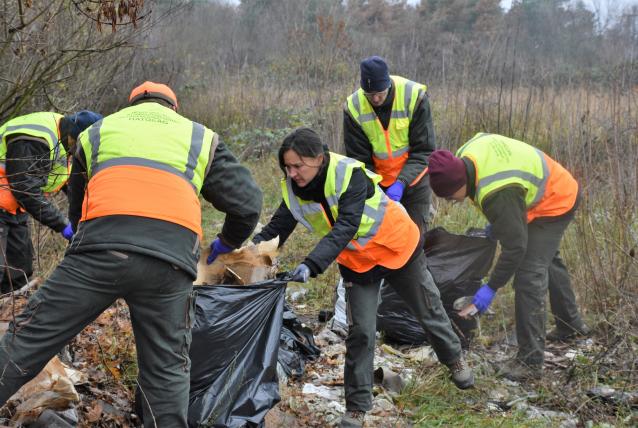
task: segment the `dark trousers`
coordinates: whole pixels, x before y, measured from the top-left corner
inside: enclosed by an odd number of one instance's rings
[[[519,349],[517,358],[529,365],[542,365],[544,360],[546,325],[546,295],[549,288],[551,307],[558,327],[569,331],[573,328],[579,329],[583,324],[576,303],[568,272],[559,254],[559,245],[566,229],[573,218],[573,213],[550,221],[533,221],[528,226],[528,240],[526,254],[514,277],[516,330]]]
[[[364,284],[345,283],[346,291],[347,312],[349,328],[346,340],[346,356],[344,378],[347,410],[369,411],[372,407],[373,366],[376,328],[376,317],[380,286],[379,282]],[[403,268],[391,272],[385,279],[402,298],[412,313],[420,323],[425,331],[429,341],[436,353],[440,362],[447,365],[455,362],[461,355],[461,346],[458,338],[452,329],[451,324],[440,299],[440,295],[426,266],[426,256],[421,253]]]
[[[400,202],[403,205],[411,219],[415,222],[419,229],[422,237],[428,231],[430,211],[431,199],[431,189],[429,183],[429,179],[426,177],[419,182],[416,186],[407,188],[403,197]]]
[[[2,267],[0,271],[0,292],[4,294],[25,286],[33,272],[33,249],[29,225],[29,215],[25,213],[14,215],[0,210],[0,266]]]
[[[194,305],[191,276],[159,259],[132,252],[98,251],[67,255],[45,283],[29,300],[27,307],[10,325],[0,344],[0,405],[4,404],[22,385],[34,377],[59,350],[117,299],[122,297],[129,306],[136,344],[139,372],[139,382],[144,409],[145,427],[186,427],[189,390],[190,359],[188,353],[190,345]]]

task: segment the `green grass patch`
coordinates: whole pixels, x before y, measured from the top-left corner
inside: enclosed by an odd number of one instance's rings
[[[504,412],[487,410],[488,392],[496,386],[488,377],[477,377],[476,388],[462,391],[456,388],[448,378],[447,369],[440,366],[424,369],[405,389],[396,401],[400,407],[413,409],[413,419],[415,427],[535,427],[544,426],[541,420],[529,420],[522,412],[514,411]]]

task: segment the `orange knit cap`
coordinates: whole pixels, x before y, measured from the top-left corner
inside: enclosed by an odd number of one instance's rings
[[[169,103],[176,109],[178,105],[176,96],[172,89],[166,85],[149,81],[146,81],[132,90],[129,97],[129,103],[132,104],[140,99],[151,98],[156,98],[161,99]]]

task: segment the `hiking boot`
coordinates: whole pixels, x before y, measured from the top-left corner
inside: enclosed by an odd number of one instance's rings
[[[565,342],[574,339],[578,337],[584,337],[588,336],[591,332],[591,330],[586,324],[582,324],[582,326],[578,328],[573,328],[568,330],[560,329],[557,327],[550,331],[546,336],[546,341],[557,342]]]
[[[464,357],[462,355],[457,361],[449,365],[448,368],[450,370],[451,378],[456,387],[460,389],[466,389],[470,388],[474,386],[474,377],[471,369],[468,365]]]
[[[498,365],[496,376],[505,378],[514,381],[522,381],[540,379],[542,376],[542,365],[528,364],[516,358],[515,358]]]
[[[340,428],[359,428],[363,427],[364,420],[365,416],[365,411],[354,411],[348,410],[341,419],[340,424],[337,426]]]

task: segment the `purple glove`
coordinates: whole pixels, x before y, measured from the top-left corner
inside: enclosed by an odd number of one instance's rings
[[[63,230],[63,231],[60,232],[64,238],[68,240],[70,242],[72,239],[75,232],[74,233],[73,226],[70,224],[72,223],[68,223]]]
[[[295,269],[292,273],[292,277],[291,281],[304,283],[307,282],[310,276],[310,270],[308,266],[302,263],[301,262]]]
[[[492,302],[496,293],[487,283],[482,285],[480,289],[476,293],[473,298],[472,302],[476,307],[480,314],[484,312],[488,309]]]
[[[207,258],[207,264],[209,265],[214,262],[215,259],[221,254],[225,254],[231,252],[233,248],[225,245],[218,237],[210,244],[211,252]]]
[[[388,197],[393,200],[397,202],[401,200],[405,187],[405,185],[403,182],[396,180],[392,185],[387,188],[385,192]]]

